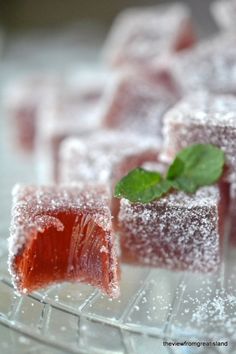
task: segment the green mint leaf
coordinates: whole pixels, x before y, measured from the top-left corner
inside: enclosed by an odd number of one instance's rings
[[[191,194],[195,192],[198,188],[198,187],[195,182],[188,178],[183,177],[179,177],[175,180],[170,181],[172,188],[176,189],[177,190],[184,191],[185,193],[189,193]]]
[[[176,157],[174,161],[171,165],[168,170],[167,177],[168,180],[171,180],[176,178],[182,174],[184,170],[185,165],[183,161],[180,158]]]
[[[159,198],[164,194],[168,192],[171,187],[171,183],[168,181],[163,179],[160,173],[156,172],[148,171],[141,168],[136,168],[130,172],[127,176],[123,177],[116,185],[115,190],[115,197],[120,198],[127,198],[129,201],[134,202],[147,203]]]
[[[184,149],[178,153],[173,163],[169,168],[167,175],[167,179],[172,182],[172,187],[177,189],[182,190],[188,193],[192,193],[196,191],[199,187],[213,184],[219,179],[222,174],[225,160],[224,152],[218,148],[210,144],[195,144]]]
[[[162,181],[157,184],[152,188],[151,189],[151,194],[152,194],[150,198],[143,202],[146,203],[147,203],[157,199],[159,199],[167,193],[169,192],[172,187],[172,185],[170,181],[166,180],[163,179]]]
[[[126,176],[121,179],[117,184],[115,188],[115,197],[120,198],[124,197],[125,198],[132,202],[147,203],[160,198],[172,189],[179,190],[189,193],[194,193],[200,187],[210,185],[218,181],[223,172],[225,160],[224,152],[218,148],[210,144],[195,144],[184,149],[178,153],[175,159],[169,168],[167,174],[166,179],[158,172],[147,171],[141,168],[137,168],[133,170]]]

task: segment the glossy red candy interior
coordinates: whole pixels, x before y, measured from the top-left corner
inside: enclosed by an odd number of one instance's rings
[[[64,226],[64,231],[59,231],[53,226],[49,227],[43,232],[37,232],[23,248],[15,258],[15,266],[21,278],[20,285],[21,289],[26,288],[28,292],[43,287],[55,282],[67,280],[70,281],[84,281],[107,290],[109,293],[109,269],[110,265],[109,252],[110,246],[105,235],[105,231],[94,222],[89,215],[84,214],[76,215],[72,213],[65,212],[61,212],[53,216],[59,219]]]
[[[97,287],[107,294],[113,297],[117,296],[119,292],[118,279],[118,268],[114,244],[114,237],[111,225],[111,216],[109,208],[109,199],[106,190],[100,187],[70,187],[66,186],[56,187],[36,187],[32,186],[24,187],[19,186],[13,194],[14,203],[11,230],[9,263],[15,286],[19,292],[28,293],[54,283],[66,281],[81,281]]]

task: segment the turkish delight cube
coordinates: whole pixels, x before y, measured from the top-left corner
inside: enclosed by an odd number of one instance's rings
[[[130,131],[146,135],[153,135],[162,140],[162,119],[165,112],[177,102],[178,96],[169,88],[159,81],[153,82],[145,75],[123,72],[114,82],[114,88],[107,95],[107,103],[103,112],[103,121],[105,127],[126,131]]]
[[[205,90],[219,94],[236,94],[236,59],[236,35],[231,33],[226,33],[214,37],[201,42],[191,50],[180,53],[167,60],[165,64],[166,66],[165,70],[168,72],[180,92],[184,95],[188,94],[197,90]],[[157,69],[160,63],[156,61]]]
[[[215,95],[204,92],[199,92],[190,95],[183,99],[164,116],[164,134],[165,138],[164,147],[164,156],[174,157],[178,151],[192,144],[203,143],[210,143],[220,148],[225,152],[228,169],[227,172],[227,180],[234,181],[236,174],[236,97],[229,95]]]
[[[89,136],[89,138],[70,138],[64,141],[60,150],[59,175],[59,181],[62,183],[68,183],[73,182],[77,183],[84,182],[113,184],[131,169],[141,165],[147,160],[156,160],[159,149],[159,144],[156,138],[149,137],[143,138],[141,135],[109,130],[102,130]]]
[[[19,79],[14,81],[9,84],[4,93],[4,97],[6,112],[10,122],[11,128],[13,132],[13,142],[20,151],[27,153],[32,153],[35,147],[35,143],[37,120],[39,108],[44,97],[50,92],[55,90],[58,83],[60,83],[61,79],[53,76],[42,76],[32,75],[32,76]]]
[[[219,26],[220,28],[228,30],[233,30],[236,28],[236,24],[235,20],[236,16],[236,1],[234,0],[220,0],[213,2],[211,5],[211,12],[216,22]]]
[[[97,287],[110,296],[115,297],[119,294],[118,274],[119,275],[109,206],[110,200],[109,192],[102,186],[94,186],[84,185],[83,187],[73,186],[16,186],[13,191],[13,201],[12,218],[9,242],[9,267],[15,287],[20,293],[28,293],[55,283],[66,281],[79,282],[85,282]]]
[[[66,138],[72,136],[83,136],[88,134],[100,127],[100,116],[99,112],[104,88],[104,79],[94,83],[85,81],[83,84],[77,85],[70,88],[58,90],[55,94],[50,96],[45,100],[41,110],[40,115],[37,138],[37,144],[36,149],[37,153],[40,181],[44,183],[53,181],[57,181],[58,175],[58,153],[61,142]]]
[[[172,192],[160,199],[147,204],[132,203],[125,199],[121,199],[120,211],[118,217],[119,230],[122,258],[125,262],[158,267],[164,267],[175,270],[186,270],[206,272],[217,271],[222,257],[222,252],[224,228],[224,218],[226,210],[226,205],[221,197],[219,188],[215,186],[201,188],[194,195],[188,195],[183,192]]]
[[[156,161],[158,157],[159,145],[156,138],[147,137],[143,140],[143,136],[135,134],[109,130],[92,134],[88,139],[86,138],[69,138],[62,143],[60,151],[59,168],[59,183],[75,183],[79,184],[88,182],[93,183],[104,183],[113,191],[116,182],[133,169],[140,166],[146,161]],[[119,200],[112,197],[112,215],[116,217],[119,209]]]
[[[180,3],[169,5],[162,5],[147,7],[130,8],[122,12],[116,19],[106,42],[104,52],[106,59],[111,65],[115,66],[134,65],[143,66],[149,64],[152,60],[161,56],[175,52],[192,46],[195,41],[195,37],[194,30],[192,25],[190,12],[188,7]]]

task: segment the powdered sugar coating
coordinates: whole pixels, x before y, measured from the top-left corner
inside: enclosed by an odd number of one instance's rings
[[[67,183],[74,182],[78,183],[82,182],[109,183],[113,180],[119,177],[120,173],[130,167],[130,169],[139,166],[147,158],[153,159],[157,157],[159,146],[157,139],[149,137],[143,138],[142,136],[130,133],[108,130],[106,130],[90,135],[89,139],[85,138],[75,139],[71,138],[64,141],[61,147],[60,155],[59,174],[59,181]]]
[[[229,164],[229,178],[233,181],[235,177],[236,169],[236,97],[229,95],[215,95],[204,92],[200,92],[190,95],[183,99],[164,116],[164,132],[165,140],[164,144],[167,155],[173,156],[181,149],[195,143],[209,143],[219,147],[225,152],[228,166]]]
[[[234,29],[236,28],[236,24],[235,20],[236,16],[236,1],[234,0],[217,0],[219,1],[214,1],[211,5],[210,9],[213,16],[217,24],[223,29]]]
[[[107,95],[107,104],[104,110],[103,117],[105,126],[116,129],[148,135],[153,135],[161,139],[162,137],[162,119],[165,112],[178,101],[174,93],[160,82],[152,82],[149,78],[144,75],[124,71],[123,73],[118,76],[116,82],[114,79],[114,87]]]
[[[122,199],[120,208],[119,221],[122,251],[126,259],[143,264],[155,266],[164,266],[171,269],[188,269],[196,271],[212,271],[216,270],[219,264],[221,256],[220,241],[221,233],[219,227],[219,219],[218,206],[220,199],[219,189],[216,186],[200,188],[194,195],[188,195],[182,192],[174,192],[159,200],[147,204],[131,203],[126,199]]]
[[[190,46],[194,40],[193,30],[191,24],[190,12],[187,6],[180,3],[175,3],[170,5],[162,5],[146,7],[140,7],[127,9],[120,14],[116,19],[114,23],[105,46],[105,55],[107,59],[112,65],[137,64],[146,64],[153,59],[170,52]]]
[[[174,79],[184,94],[198,90],[207,90],[214,93],[227,94],[236,94],[236,35],[228,32],[227,34],[219,35],[210,39],[203,41],[191,50],[183,52],[170,59],[168,65]]]
[[[9,269],[12,276],[15,287],[20,290],[21,275],[18,271],[15,265],[15,259],[24,247],[34,238],[39,237],[37,233],[42,233],[51,227],[58,231],[63,231],[65,226],[61,220],[55,216],[62,213],[78,215],[82,214],[91,220],[104,231],[105,241],[109,248],[109,254],[112,277],[108,292],[112,296],[118,296],[119,290],[116,272],[117,262],[115,252],[113,245],[113,238],[111,220],[111,215],[109,206],[110,202],[110,195],[108,189],[102,185],[98,186],[85,185],[82,187],[70,185],[52,186],[24,186],[16,185],[13,190],[13,197],[12,220],[10,229],[9,248]],[[75,220],[74,233],[78,227]],[[104,246],[101,246],[101,252],[104,252]],[[48,247],[50,247],[50,238],[49,241]],[[73,246],[72,240],[71,246]],[[78,234],[76,234],[72,238]]]

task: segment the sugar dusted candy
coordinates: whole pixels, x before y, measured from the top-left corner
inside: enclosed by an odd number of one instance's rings
[[[223,94],[236,94],[236,35],[231,33],[225,33],[201,42],[191,50],[182,52],[166,61],[166,71],[171,72],[172,78],[182,95],[188,94],[197,90],[206,90],[214,93]],[[157,61],[157,68],[159,64]]]
[[[224,218],[226,206],[224,202],[225,198],[221,199],[219,188],[215,186],[201,188],[193,195],[188,195],[183,192],[172,192],[160,199],[147,204],[132,203],[125,199],[121,200],[120,210],[118,218],[120,239],[122,255],[124,261],[131,263],[170,268],[176,270],[183,270],[185,269],[193,271],[209,272],[218,270],[222,255],[222,246],[224,227]]]
[[[45,101],[40,113],[40,119],[38,128],[37,145],[37,152],[40,180],[45,183],[57,180],[58,153],[60,144],[65,138],[72,136],[82,136],[90,133],[99,128],[101,123],[99,114],[101,99],[103,94],[104,84],[104,80],[102,79],[96,83],[84,80],[79,84],[72,85],[66,89],[60,89],[54,94],[50,96]]]
[[[164,147],[165,152],[164,155],[170,158],[174,157],[178,151],[192,144],[203,143],[212,144],[220,148],[225,152],[226,158],[226,163],[228,166],[228,170],[227,174],[229,181],[233,181],[236,176],[236,97],[229,95],[216,95],[203,92],[199,92],[190,95],[184,98],[164,116],[164,134],[165,138]]]
[[[60,150],[59,175],[59,181],[63,183],[68,183],[72,182],[79,183],[88,181],[94,183],[102,183],[113,184],[131,169],[141,165],[147,160],[152,161],[157,159],[159,148],[159,143],[156,138],[148,137],[143,138],[141,135],[109,130],[102,130],[89,136],[89,139],[85,138],[70,138],[64,141]]]
[[[215,20],[219,26],[220,28],[228,30],[235,30],[236,28],[236,20],[235,22],[236,14],[236,1],[234,0],[217,0],[211,4],[211,12]]]
[[[109,205],[110,196],[106,188],[99,186],[94,187],[89,185],[81,187],[71,185],[69,186],[16,186],[13,191],[13,201],[12,218],[9,242],[9,268],[12,275],[14,285],[19,292],[26,293],[45,287],[51,284],[64,281],[85,282],[99,288],[105,293],[112,297],[119,296],[118,269],[114,243]]]
[[[191,21],[190,11],[187,6],[180,3],[176,3],[171,5],[160,5],[156,6],[131,8],[122,12],[115,21],[107,40],[104,51],[106,59],[111,65],[116,66],[132,65],[139,66],[143,66],[147,65],[153,60],[161,56],[175,52],[192,46],[195,41],[195,36]]]
[[[60,151],[59,168],[59,182],[64,183],[75,183],[79,184],[88,182],[93,183],[103,183],[107,185],[113,194],[115,183],[132,169],[142,165],[146,161],[156,161],[157,159],[160,145],[157,138],[147,137],[144,140],[142,135],[109,130],[103,130],[93,134],[87,138],[69,138],[62,143]],[[113,197],[111,207],[113,216],[117,216],[119,208],[119,200]]]
[[[13,133],[13,139],[14,143],[18,149],[25,153],[32,153],[34,149],[37,125],[38,113],[41,104],[45,96],[47,96],[51,91],[55,91],[58,84],[61,83],[62,79],[58,77],[50,75],[46,76],[42,75],[34,75],[16,80],[15,80],[9,84],[4,93],[4,97],[6,112],[10,122]]]
[[[117,76],[117,80],[114,80],[114,85],[113,89],[107,96],[107,104],[103,112],[103,119],[105,127],[134,132],[145,135],[153,135],[162,140],[162,119],[165,112],[177,102],[177,94],[172,91],[168,84],[161,81],[154,82],[146,75],[137,74],[136,72],[124,72]]]

